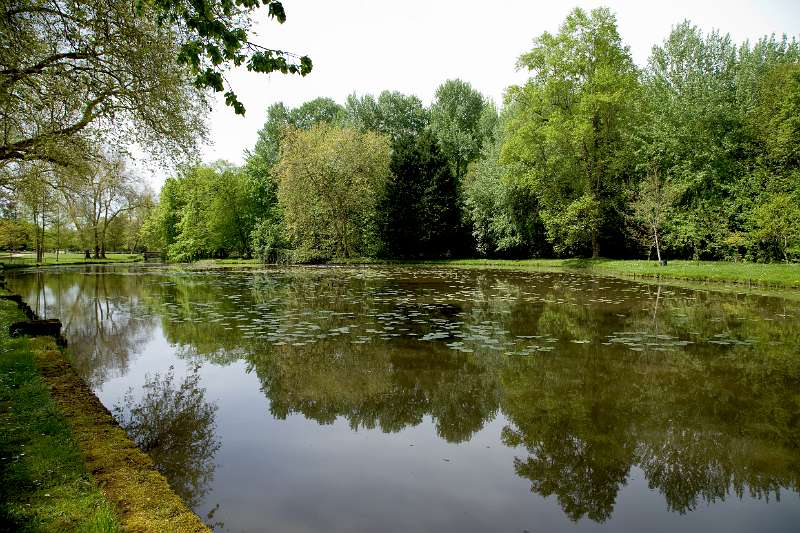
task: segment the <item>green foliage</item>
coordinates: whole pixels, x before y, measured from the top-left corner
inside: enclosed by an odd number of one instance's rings
[[[430,126],[438,141],[442,151],[451,163],[457,180],[459,180],[465,175],[468,164],[477,158],[487,134],[492,130],[492,107],[488,105],[486,99],[468,83],[458,79],[444,81],[437,89],[434,102],[431,108]]]
[[[373,131],[387,135],[395,142],[405,137],[414,137],[420,135],[430,123],[430,113],[416,96],[403,94],[396,91],[382,91],[376,100],[372,95],[366,95],[359,98],[355,94],[348,96],[345,106],[347,114],[347,123],[362,131]]]
[[[769,201],[758,206],[752,211],[752,222],[753,228],[750,237],[763,247],[776,249],[785,262],[800,259],[800,195],[792,196],[784,193],[780,193],[773,196]]]
[[[274,263],[286,261],[289,257],[285,255],[289,247],[289,243],[286,237],[286,229],[282,219],[282,214],[278,205],[275,205],[269,215],[264,217],[257,222],[251,233],[252,246],[255,254],[258,258],[265,262]]]
[[[37,161],[64,166],[79,164],[87,152],[99,142],[123,147],[135,142],[156,155],[169,156],[193,151],[196,139],[204,134],[203,115],[206,104],[202,92],[193,84],[186,69],[176,64],[179,42],[185,34],[157,24],[147,4],[139,15],[129,0],[76,0],[54,3],[47,0],[9,0],[0,6],[0,25],[4,46],[0,47],[0,99],[4,134],[0,147],[0,163]],[[162,6],[175,4],[163,1]]]
[[[31,242],[30,237],[34,230],[29,223],[23,220],[7,218],[2,218],[0,221],[0,249],[5,250],[17,250],[24,249],[30,246]]]
[[[379,229],[384,248],[383,254],[393,257],[432,257],[451,254],[459,249],[463,240],[458,201],[458,187],[448,161],[440,151],[432,134],[427,132],[416,138],[404,137],[393,144],[390,166],[391,174],[378,204]]]
[[[600,256],[632,257],[656,252],[656,257],[748,261],[794,261],[797,257],[794,200],[800,197],[800,45],[794,40],[767,37],[739,45],[721,32],[704,33],[687,21],[676,25],[661,45],[654,47],[646,67],[636,68],[618,32],[615,16],[606,7],[589,11],[573,9],[556,33],[543,32],[517,63],[531,75],[525,84],[509,87],[501,112],[467,82],[455,79],[440,84],[429,109],[415,96],[387,90],[377,95],[350,95],[343,106],[328,98],[317,98],[294,108],[274,103],[242,170],[230,168],[223,188],[198,182],[198,193],[168,181],[157,209],[140,231],[148,243],[169,251],[173,259],[256,255],[264,261],[319,261],[334,257],[373,256],[413,258],[477,254],[496,257]],[[391,159],[388,173],[376,181],[365,176],[379,167],[371,150]],[[392,141],[391,155],[373,142],[379,134]],[[222,197],[222,204],[206,198],[215,195]]]
[[[714,32],[705,34],[687,21],[676,26],[662,45],[655,47],[643,76],[642,116],[636,129],[638,159],[643,173],[654,166],[666,180],[675,184],[682,192],[676,203],[676,217],[667,227],[673,254],[695,257],[720,258],[741,256],[742,235],[748,231],[752,209],[780,190],[787,190],[787,175],[797,168],[784,141],[792,137],[791,102],[792,98],[791,67],[785,65],[800,60],[800,49],[795,41],[762,38],[753,45],[736,45],[729,36]]]
[[[232,254],[248,257],[252,254],[251,233],[260,215],[262,188],[257,180],[239,169],[223,162],[219,162],[211,166],[198,165],[184,169],[179,177],[167,180],[163,189],[160,200],[143,227],[144,240],[147,246],[165,251],[170,259],[176,261],[190,261],[205,257],[225,257]]]
[[[170,28],[181,38],[177,55],[178,64],[189,68],[194,76],[194,84],[200,88],[209,88],[217,92],[225,90],[223,73],[227,67],[245,65],[249,71],[263,73],[280,72],[284,74],[294,74],[307,75],[312,70],[312,62],[308,56],[298,57],[288,52],[264,47],[249,40],[249,28],[252,24],[251,13],[262,6],[267,8],[268,17],[282,24],[287,19],[282,3],[276,0],[136,0],[137,13],[141,16],[149,16],[151,9],[159,25]],[[224,94],[226,105],[233,107],[235,113],[243,115],[246,110],[230,87]]]
[[[291,129],[284,135],[281,158],[275,169],[278,185],[278,199],[282,208],[288,236],[307,257],[320,258],[341,257],[345,258],[374,253],[375,243],[375,211],[379,193],[384,188],[389,172],[389,142],[387,137],[372,132],[360,133],[354,130],[321,123],[307,130]]]
[[[615,216],[630,170],[630,161],[625,135],[633,120],[633,104],[637,91],[637,73],[627,48],[622,45],[613,14],[604,7],[587,13],[580,9],[573,10],[556,35],[545,32],[535,40],[534,48],[520,57],[519,66],[530,71],[532,76],[524,86],[509,89],[511,112],[508,125],[508,139],[503,149],[503,161],[520,166],[520,173],[514,176],[535,190],[540,201],[542,217],[554,248],[561,252],[582,252],[589,243],[593,257],[599,255],[601,242],[609,226],[619,225]]]
[[[502,123],[497,123],[492,143],[487,143],[482,150],[481,157],[470,169],[464,183],[466,213],[472,226],[472,233],[475,240],[477,252],[482,255],[516,255],[537,257],[549,252],[544,236],[543,227],[539,213],[537,199],[532,190],[510,179],[513,168],[500,162],[500,154],[504,140]]]

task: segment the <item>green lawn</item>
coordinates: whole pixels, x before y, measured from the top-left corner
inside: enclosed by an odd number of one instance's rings
[[[113,532],[121,529],[109,504],[86,470],[79,448],[63,415],[56,406],[47,386],[37,369],[27,338],[10,338],[8,334],[9,323],[25,318],[13,302],[0,301],[0,525],[0,530],[21,531],[53,531]]]
[[[796,263],[739,263],[715,261],[693,261],[681,260],[669,261],[668,266],[659,266],[656,261],[634,260],[587,259],[539,259],[517,260],[467,259],[410,261],[396,260],[379,260],[368,258],[355,258],[344,260],[333,260],[330,264],[354,265],[367,264],[385,264],[402,265],[406,264],[427,265],[440,265],[477,268],[495,268],[544,271],[579,271],[618,276],[669,279],[708,282],[718,282],[767,287],[786,288],[800,288],[800,264]],[[205,267],[233,265],[248,266],[258,266],[262,264],[259,260],[231,259],[198,261],[195,265]]]
[[[107,254],[107,259],[85,259],[83,253],[60,253],[56,258],[56,254],[48,252],[44,256],[44,260],[43,265],[58,265],[110,263],[130,262],[141,261],[143,257],[139,254],[133,254],[113,253]],[[7,268],[27,266],[36,266],[36,258],[34,253],[20,252],[12,254],[5,252],[0,252],[0,264]]]
[[[772,263],[768,264],[678,260],[669,262],[667,266],[659,266],[657,262],[640,260],[576,259],[489,260],[483,259],[427,261],[424,264],[437,264],[491,268],[506,268],[526,270],[572,270],[633,277],[676,279],[695,281],[707,281],[790,288],[800,288],[800,264]]]

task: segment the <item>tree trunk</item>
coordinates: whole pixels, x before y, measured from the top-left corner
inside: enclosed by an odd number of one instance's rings
[[[598,237],[596,230],[592,230],[591,234],[592,254],[592,258],[596,259],[600,257],[600,253]]]
[[[43,207],[41,217],[41,230],[38,226],[37,229],[36,258],[37,263],[43,263],[45,230],[46,224],[44,210],[44,204]]]
[[[784,234],[784,241],[783,252],[785,263],[789,264],[788,255],[788,236]]]
[[[654,237],[655,245],[657,253],[657,257],[660,267],[662,264],[662,260],[660,250],[660,244],[659,242],[657,229],[655,227],[653,228],[654,232]]]
[[[99,239],[97,226],[96,222],[93,227],[94,245],[94,258],[99,260],[100,256],[100,250]]]

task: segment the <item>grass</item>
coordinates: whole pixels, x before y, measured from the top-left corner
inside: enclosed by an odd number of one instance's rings
[[[496,268],[509,268],[527,270],[573,270],[621,276],[651,278],[658,278],[694,281],[731,283],[769,287],[800,288],[800,264],[763,263],[742,263],[707,261],[691,261],[681,260],[671,261],[665,266],[659,266],[657,262],[640,260],[578,259],[520,260],[492,260],[472,259],[470,260],[447,260],[431,262],[435,264]]]
[[[413,261],[403,260],[382,260],[370,258],[353,258],[344,260],[333,260],[329,264],[344,265],[376,264],[452,266],[474,268],[495,268],[534,271],[580,271],[613,276],[667,279],[734,284],[753,286],[781,288],[800,288],[800,264],[768,263],[739,263],[716,261],[695,261],[679,260],[671,261],[665,266],[659,266],[656,261],[634,260],[589,259],[537,259],[515,260],[473,259],[428,260]],[[262,264],[258,259],[221,259],[197,261],[196,266],[207,267],[232,265],[249,266],[258,266]]]
[[[55,253],[48,252],[44,254],[42,265],[60,265],[93,264],[120,263],[142,261],[142,256],[138,254],[108,253],[106,259],[85,259],[84,253],[60,253],[57,258]],[[0,263],[5,268],[14,268],[30,266],[37,266],[35,253],[19,253],[11,254],[4,251],[0,256]]]
[[[10,338],[7,333],[10,322],[26,318],[12,302],[0,300],[0,531],[54,531],[111,532],[120,531],[120,525],[110,505],[87,471],[79,447],[73,438],[70,427],[49,393],[49,387],[38,371],[29,340],[24,338]]]
[[[169,486],[167,481],[155,468],[151,459],[137,447],[85,383],[78,376],[52,337],[12,338],[8,335],[9,323],[26,318],[13,302],[0,299],[0,531],[76,531],[89,533],[122,531],[153,532],[169,531],[197,533],[210,531]]]
[[[800,264],[763,263],[740,263],[709,261],[693,261],[681,260],[671,261],[664,267],[653,261],[633,260],[588,259],[540,259],[518,260],[462,259],[412,262],[415,264],[444,265],[483,268],[504,268],[522,270],[561,271],[580,271],[611,275],[633,277],[675,279],[693,281],[716,282],[787,288],[800,288]]]

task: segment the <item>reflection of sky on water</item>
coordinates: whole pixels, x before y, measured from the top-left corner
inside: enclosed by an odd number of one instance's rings
[[[199,372],[206,399],[217,404],[216,437],[220,441],[212,487],[196,511],[202,516],[219,504],[214,520],[227,530],[334,531],[678,531],[792,531],[800,519],[800,499],[796,490],[780,489],[780,505],[745,494],[706,504],[700,497],[695,509],[686,513],[670,512],[660,488],[650,488],[645,473],[633,462],[615,494],[612,513],[603,521],[568,519],[558,498],[531,492],[532,480],[517,475],[514,458],[528,459],[527,446],[509,447],[500,435],[509,427],[538,442],[537,424],[553,415],[577,436],[586,435],[581,416],[563,418],[536,397],[577,395],[578,400],[603,411],[598,419],[621,425],[642,413],[610,412],[638,405],[604,396],[626,394],[627,380],[635,388],[688,386],[681,378],[720,353],[742,358],[738,363],[752,369],[751,345],[794,346],[798,337],[776,336],[793,328],[777,325],[783,320],[797,324],[798,304],[755,299],[763,308],[737,296],[716,297],[685,290],[672,291],[613,280],[588,281],[580,276],[549,277],[532,291],[508,272],[482,281],[471,275],[447,275],[430,283],[393,274],[373,277],[389,286],[352,285],[354,281],[302,280],[296,290],[286,292],[292,277],[252,279],[251,274],[204,274],[197,279],[168,278],[159,273],[131,286],[109,287],[106,311],[114,307],[117,336],[140,340],[118,344],[128,350],[121,371],[104,373],[95,391],[106,406],[112,407],[130,387],[139,392],[147,374],[166,373],[174,365],[176,377],[185,375],[192,360],[206,360]],[[444,399],[430,393],[450,389],[458,402],[469,402],[477,393],[457,389],[462,386],[497,387],[478,400],[487,403],[474,430],[469,422],[467,438],[442,439],[442,413],[468,412],[474,405],[438,406]],[[399,399],[411,386],[424,388],[421,418],[387,434],[365,422],[373,415],[392,419],[391,406],[381,403],[380,397]],[[68,282],[59,294],[52,274],[46,282],[48,303],[87,297]],[[578,372],[605,351],[615,356],[598,364],[605,377],[596,382]],[[613,427],[597,429],[599,439],[647,439],[648,435],[618,435]],[[771,370],[796,378],[796,363],[780,361]],[[689,357],[695,358],[675,371],[658,357]],[[679,412],[687,424],[701,424],[703,413]],[[306,335],[281,344],[268,333]],[[197,283],[183,294],[166,290],[183,282]],[[284,419],[270,415],[274,399],[287,412]],[[362,393],[347,391],[347,379],[357,379]],[[654,364],[660,373],[653,380],[640,378]],[[303,367],[307,360],[330,366],[322,369]],[[715,373],[730,373],[728,366],[708,366]],[[644,420],[643,428],[656,432],[662,427]],[[331,412],[337,414],[332,423],[319,423]],[[770,325],[763,332],[751,325],[757,322]],[[709,387],[727,383],[711,376]],[[78,331],[90,331],[92,321],[88,319]],[[304,390],[307,383],[331,388]],[[664,409],[684,409],[679,400]],[[629,359],[645,352],[652,360]],[[702,433],[704,426],[689,426],[687,430]],[[417,374],[433,371],[431,382]],[[206,335],[192,344],[199,330]],[[727,429],[714,421],[712,430]],[[556,347],[542,351],[530,347]]]

